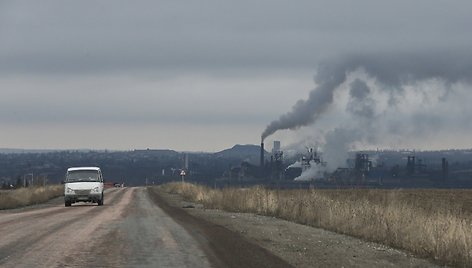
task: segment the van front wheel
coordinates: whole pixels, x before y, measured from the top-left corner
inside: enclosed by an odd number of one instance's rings
[[[102,193],[101,199],[98,201],[98,206],[102,206],[104,203],[104,198]]]

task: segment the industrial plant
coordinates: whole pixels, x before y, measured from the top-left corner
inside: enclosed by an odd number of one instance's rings
[[[470,158],[471,152],[467,150],[429,151],[399,150],[353,151],[349,153],[344,165],[333,169],[328,168],[328,164],[323,158],[323,153],[314,148],[307,148],[305,152],[288,156],[283,152],[280,141],[274,141],[271,152],[266,152],[263,140],[261,144],[258,165],[243,160],[240,165],[232,166],[230,170],[219,180],[221,183],[245,185],[259,183],[280,187],[293,188],[303,187],[350,188],[354,187],[371,188],[420,187],[472,187],[472,162]],[[454,165],[449,165],[448,157],[454,160]]]
[[[76,163],[84,165],[99,165],[106,171],[108,182],[117,182],[129,185],[146,185],[159,184],[171,181],[185,181],[205,184],[217,187],[235,186],[266,185],[270,187],[293,188],[311,187],[330,188],[353,188],[357,187],[374,188],[438,187],[442,188],[455,187],[472,187],[472,150],[450,150],[436,151],[392,150],[352,151],[347,154],[343,164],[333,168],[330,162],[324,158],[325,154],[317,148],[307,148],[303,151],[284,150],[281,141],[273,141],[268,152],[264,142],[259,145],[236,145],[231,148],[215,153],[197,153],[147,149],[124,152],[92,151],[24,152],[8,152],[0,153],[0,183],[3,188],[20,187],[36,184],[58,183],[63,180],[63,169]]]

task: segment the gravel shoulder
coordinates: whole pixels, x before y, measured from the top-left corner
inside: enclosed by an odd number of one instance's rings
[[[184,208],[184,211],[193,216],[226,228],[240,235],[249,241],[253,242],[296,267],[441,267],[428,260],[415,257],[408,253],[379,244],[365,241],[348,236],[275,218],[247,213],[235,213],[218,210],[205,209],[202,205],[184,201],[179,195],[166,193],[159,189],[158,194],[166,203],[175,208]]]

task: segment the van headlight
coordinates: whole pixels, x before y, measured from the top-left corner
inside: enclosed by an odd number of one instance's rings
[[[74,190],[68,187],[66,189],[66,193],[70,194],[74,194],[75,193]]]
[[[92,189],[91,192],[94,193],[99,193],[100,191],[99,187],[96,187]]]

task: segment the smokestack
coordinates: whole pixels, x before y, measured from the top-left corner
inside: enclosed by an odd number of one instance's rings
[[[265,155],[264,148],[264,142],[262,139],[261,144],[260,159],[260,166],[263,167],[264,165],[265,160],[264,153]]]
[[[448,160],[447,162],[446,158],[442,158],[442,176],[443,182],[447,182],[446,181],[448,177],[449,170],[448,165]]]

